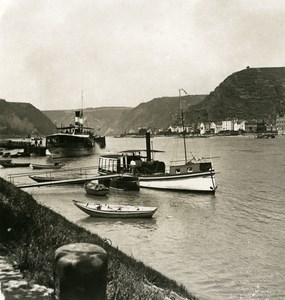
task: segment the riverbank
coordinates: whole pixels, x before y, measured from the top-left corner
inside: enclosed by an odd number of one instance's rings
[[[7,299],[11,300],[15,299],[44,300],[50,300],[54,299],[52,295],[53,295],[53,289],[38,285],[39,284],[28,283],[25,279],[23,275],[11,262],[9,262],[5,252],[2,252],[0,248],[0,299],[2,300]]]
[[[26,278],[38,284],[53,288],[53,264],[54,252],[59,247],[71,243],[79,243],[84,242],[98,245],[106,250],[109,257],[107,291],[107,299],[197,299],[183,287],[179,285],[174,281],[169,279],[160,273],[118,250],[107,243],[98,236],[72,223],[50,209],[39,204],[34,200],[32,196],[4,180],[0,177],[0,244],[6,249],[8,258],[17,263],[20,272],[24,274]]]

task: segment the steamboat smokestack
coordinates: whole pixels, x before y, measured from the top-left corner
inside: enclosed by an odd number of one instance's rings
[[[147,161],[151,161],[151,147],[150,136],[150,132],[146,132],[146,149]]]
[[[75,127],[77,127],[78,128],[80,124],[80,111],[75,111]]]

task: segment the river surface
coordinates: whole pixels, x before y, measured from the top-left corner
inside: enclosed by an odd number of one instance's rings
[[[26,188],[38,201],[58,212],[68,219],[103,237],[111,240],[114,246],[157,270],[181,284],[200,299],[228,300],[235,299],[285,299],[285,137],[279,136],[274,139],[255,139],[251,136],[245,137],[187,138],[188,151],[196,157],[211,157],[216,173],[216,181],[218,188],[216,195],[172,192],[143,189],[138,192],[127,192],[111,191],[110,196],[102,201],[113,203],[158,206],[158,210],[151,220],[122,220],[98,219],[89,217],[73,205],[71,200],[76,199],[86,202],[99,202],[98,198],[86,194],[82,186],[60,186],[33,188]],[[152,140],[154,149],[166,151],[155,157],[166,162],[183,159],[182,138],[157,137]],[[131,149],[145,149],[145,140],[141,138],[110,138],[106,139],[107,147],[103,153]],[[98,165],[98,155],[77,159],[62,159],[66,164],[65,168],[69,168]],[[0,175],[8,180],[8,174],[34,171],[27,169],[0,169]],[[17,161],[29,161],[46,163],[50,161],[50,157],[34,157],[32,158],[17,158]],[[14,178],[19,182],[30,182],[28,178]]]

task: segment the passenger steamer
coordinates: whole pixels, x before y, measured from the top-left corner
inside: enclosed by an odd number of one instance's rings
[[[75,111],[75,123],[67,127],[57,127],[57,133],[55,133],[46,137],[46,146],[51,154],[52,158],[76,157],[81,156],[85,156],[95,154],[97,146],[102,149],[106,147],[105,141],[105,137],[103,136],[94,135],[94,129],[89,127],[83,127],[83,110],[80,111]]]

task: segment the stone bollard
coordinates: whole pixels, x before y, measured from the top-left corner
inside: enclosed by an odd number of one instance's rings
[[[105,300],[106,294],[108,257],[106,251],[97,245],[85,243],[76,243],[63,246],[55,250],[54,265],[55,300]]]

